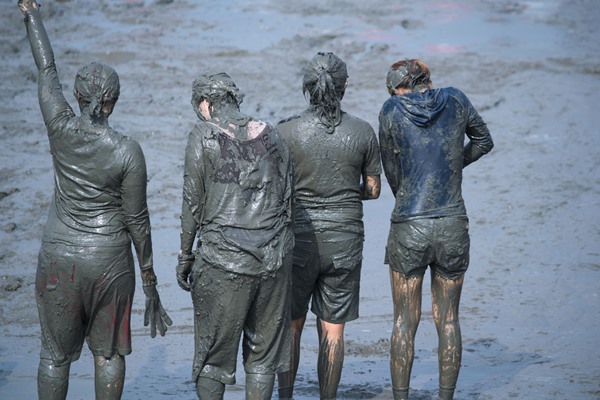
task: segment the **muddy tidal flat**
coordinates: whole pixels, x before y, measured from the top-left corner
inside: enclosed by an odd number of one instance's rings
[[[121,96],[110,121],[114,128],[140,142],[148,165],[148,200],[153,231],[155,268],[162,300],[174,322],[166,336],[152,339],[143,324],[144,296],[138,279],[132,319],[133,352],[128,358],[123,400],[196,399],[192,377],[193,327],[191,298],[177,286],[175,275],[185,143],[196,118],[190,104],[192,80],[202,71],[226,71],[246,95],[241,110],[273,124],[304,109],[307,103],[301,92],[302,66],[318,51],[333,51],[347,63],[350,78],[342,109],[365,120],[377,130],[379,109],[388,96],[384,83],[389,65],[402,58],[420,58],[430,65],[434,87],[454,86],[465,92],[490,128],[495,144],[493,151],[464,171],[464,195],[470,220],[471,260],[462,295],[461,312],[463,359],[455,399],[460,400],[567,399],[600,400],[600,15],[600,2],[593,0],[319,1],[233,0],[213,1],[169,0],[43,1],[42,14],[53,48],[63,88],[72,107],[77,104],[71,94],[77,68],[95,59],[115,67],[121,78]],[[38,250],[53,191],[52,165],[46,133],[37,102],[37,74],[16,0],[2,1],[0,8],[0,399],[37,399],[36,378],[40,343],[34,284]],[[388,354],[393,321],[388,268],[383,261],[393,197],[384,178],[381,198],[364,204],[366,234],[361,286],[360,318],[346,325],[346,357],[339,392],[339,399],[392,399]],[[411,381],[411,400],[434,400],[437,393],[437,336],[433,325],[427,276]],[[310,314],[303,334],[295,400],[318,399],[316,326]],[[68,399],[94,399],[92,355],[85,346],[80,359],[72,365]],[[239,362],[236,384],[227,388],[225,399],[244,399],[244,370]]]

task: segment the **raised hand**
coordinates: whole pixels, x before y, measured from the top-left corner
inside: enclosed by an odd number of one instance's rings
[[[34,0],[18,0],[18,5],[21,10],[23,14],[25,14],[29,11],[33,10],[34,9],[39,9],[39,4]]]

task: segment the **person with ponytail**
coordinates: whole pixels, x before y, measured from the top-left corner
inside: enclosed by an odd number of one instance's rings
[[[459,306],[464,276],[469,264],[469,224],[462,194],[463,169],[492,150],[493,144],[489,129],[463,92],[453,87],[433,89],[429,68],[422,60],[406,59],[394,63],[387,72],[386,87],[390,96],[382,106],[379,117],[379,139],[385,176],[395,199],[386,249],[385,264],[389,263],[394,313],[390,363],[394,400],[407,400],[414,355],[415,338],[421,315],[422,284],[427,267],[431,268],[431,292],[433,317],[439,339],[438,353],[439,367],[439,400],[453,400],[461,361],[462,344],[459,320]]]
[[[279,399],[291,399],[299,362],[301,336],[310,304],[311,310],[316,316],[319,339],[318,374],[320,399],[336,399],[344,358],[344,324],[358,318],[359,302],[359,290],[364,234],[362,201],[379,198],[381,169],[378,142],[373,128],[366,122],[343,111],[341,105],[348,82],[347,65],[333,53],[318,52],[305,67],[302,89],[309,103],[308,108],[300,114],[281,121],[276,127],[290,148],[295,170],[295,213],[294,222],[295,244],[293,261],[292,330],[292,369],[278,376]]]
[[[157,278],[154,272],[150,222],[146,198],[146,166],[142,149],[136,141],[113,130],[107,122],[120,95],[119,77],[113,68],[98,62],[85,65],[78,71],[74,86],[74,95],[79,104],[80,116],[76,116],[64,97],[58,76],[53,53],[39,10],[39,4],[34,0],[19,0],[18,5],[25,17],[27,35],[38,72],[39,103],[47,131],[54,168],[54,192],[39,254],[35,287],[36,299],[41,327],[42,346],[38,371],[38,397],[45,400],[66,399],[71,363],[79,358],[85,340],[94,356],[96,399],[117,400],[121,398],[125,376],[125,356],[131,353],[130,317],[135,287],[135,268],[131,247],[133,241],[139,263],[143,290],[146,295],[144,325],[150,325],[150,335],[155,338],[157,328],[162,336],[172,322],[162,306],[156,286]]]

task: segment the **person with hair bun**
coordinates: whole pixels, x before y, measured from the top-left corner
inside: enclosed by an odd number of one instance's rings
[[[145,300],[144,326],[150,325],[150,335],[155,338],[157,327],[162,337],[172,322],[162,306],[156,286],[157,278],[154,272],[150,222],[146,197],[147,175],[145,160],[141,147],[136,141],[113,130],[107,122],[120,95],[119,77],[113,68],[98,62],[87,64],[78,71],[75,79],[74,94],[80,109],[80,116],[76,116],[63,95],[51,46],[40,15],[38,3],[34,0],[19,0],[18,5],[24,15],[28,38],[38,73],[39,104],[47,130],[54,169],[54,192],[39,254],[36,278],[36,298],[41,328],[42,346],[38,371],[38,397],[45,400],[66,399],[71,363],[79,358],[85,340],[94,356],[96,399],[116,400],[121,398],[125,376],[125,356],[131,353],[130,316],[135,287],[135,267],[131,247],[133,242],[138,259]]]
[[[186,291],[191,291],[194,313],[195,346],[192,376],[199,400],[223,399],[226,384],[234,384],[239,344],[242,336],[243,360],[246,377],[246,400],[271,400],[276,374],[290,369],[291,340],[290,329],[291,260],[294,241],[292,229],[293,171],[288,149],[274,127],[240,112],[243,95],[228,74],[220,72],[200,75],[192,84],[192,107],[199,120],[189,135],[185,154],[180,249],[176,274],[179,286]]]
[[[433,89],[428,66],[422,60],[408,59],[394,63],[387,73],[386,87],[391,96],[382,106],[379,117],[379,138],[384,172],[395,199],[386,249],[385,264],[389,263],[394,311],[394,325],[391,341],[391,357],[390,364],[394,400],[408,400],[409,385],[414,356],[415,335],[420,321],[423,277],[427,268],[431,267],[431,285],[433,317],[438,332],[439,386],[438,400],[449,400],[453,398],[461,362],[462,344],[459,320],[459,303],[465,273],[469,264],[469,245],[468,220],[462,193],[462,169],[492,150],[493,142],[488,128],[463,92],[453,87]]]
[[[358,318],[360,277],[364,236],[362,201],[379,198],[381,169],[379,149],[375,132],[368,123],[343,111],[341,105],[348,82],[347,65],[333,53],[320,52],[305,66],[302,89],[309,103],[308,108],[300,114],[281,121],[277,127],[290,149],[295,167],[295,241],[293,271],[292,329],[293,353],[291,370],[278,376],[279,399],[291,399],[299,363],[301,335],[312,298],[311,311],[316,315],[319,340],[318,375],[321,399],[336,399],[344,358],[344,324]]]

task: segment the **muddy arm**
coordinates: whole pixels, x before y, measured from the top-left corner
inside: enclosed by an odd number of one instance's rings
[[[466,134],[469,139],[463,150],[463,168],[472,163],[491,151],[494,145],[490,132],[486,124],[476,110],[465,96],[465,98],[467,105],[468,119],[466,131]]]
[[[180,248],[180,255],[188,255],[192,254],[194,241],[197,233],[198,225],[195,220],[192,213],[191,209],[184,199],[182,206],[181,223],[180,239],[181,243]]]
[[[391,126],[390,118],[382,113],[380,113],[379,122],[380,122],[379,133],[379,140],[382,164],[386,179],[394,196],[395,196],[400,186],[400,177],[398,167],[400,164],[398,160],[400,152],[395,145],[391,132],[389,131]]]
[[[178,257],[178,263],[176,269],[176,276],[178,284],[184,291],[190,291],[191,289],[189,278],[195,259],[193,252],[193,247],[196,236],[201,223],[201,219],[203,207],[204,189],[202,170],[202,146],[193,130],[189,135],[188,144],[186,148],[184,169],[183,199],[182,203],[180,241],[180,251]]]
[[[374,200],[379,198],[381,190],[381,182],[380,178],[381,170],[381,149],[375,133],[371,126],[369,125],[365,133],[369,139],[367,148],[364,157],[364,163],[362,169],[362,181],[360,187],[360,200]]]
[[[373,200],[379,198],[381,186],[379,174],[374,176],[364,176],[360,188],[360,200]]]
[[[181,220],[181,239],[180,254],[185,255],[192,254],[194,241],[201,223],[201,219],[204,203],[204,179],[202,166],[203,152],[200,137],[194,129],[189,137],[185,155],[184,170],[183,196]]]
[[[148,209],[147,204],[147,173],[144,155],[140,146],[136,141],[131,141],[129,150],[130,157],[121,187],[121,195],[123,200],[122,207],[124,219],[135,249],[142,274],[142,280],[144,284],[149,284],[152,280],[157,281],[153,271],[153,256],[151,238],[151,229]]]
[[[288,215],[290,223],[293,224],[295,217],[295,195],[294,197],[295,189],[295,173],[294,164],[290,152],[288,148],[286,148],[285,153],[285,158],[287,161],[286,188],[285,190],[284,199],[288,206]]]
[[[463,162],[463,168],[476,161],[484,155],[491,151],[493,147],[493,141],[489,131],[485,123],[481,119],[481,117],[477,116],[478,118],[476,123],[468,127],[466,133],[470,140],[465,146],[463,152],[464,159]]]
[[[122,208],[126,225],[135,249],[140,267],[143,291],[146,297],[145,301],[144,326],[150,325],[150,334],[153,339],[158,331],[162,337],[173,322],[163,307],[156,287],[157,279],[153,267],[153,258],[151,236],[151,228],[146,196],[147,182],[147,173],[145,160],[143,152],[139,144],[132,139],[129,150],[130,157],[121,188],[123,201]]]
[[[44,26],[39,11],[39,6],[36,1],[19,0],[18,4],[25,17],[24,21],[26,26],[28,38],[30,43],[33,56],[38,70],[43,70],[50,67],[54,64],[54,55]]]
[[[65,113],[70,117],[73,113],[63,94],[62,89],[57,72],[53,53],[47,33],[43,24],[39,10],[39,5],[34,0],[19,0],[18,4],[25,17],[24,21],[26,26],[27,34],[30,43],[32,54],[38,70],[38,92],[39,102],[44,121],[47,126],[58,116]]]

